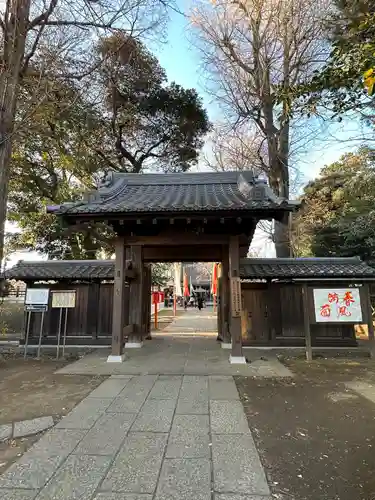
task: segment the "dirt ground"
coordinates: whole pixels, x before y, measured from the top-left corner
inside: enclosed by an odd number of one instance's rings
[[[24,359],[20,355],[5,355],[0,364],[0,424],[7,423],[44,416],[52,415],[56,421],[69,412],[74,406],[103,381],[106,377],[95,377],[75,375],[59,375],[53,374],[57,369],[65,365],[68,361],[56,361],[45,356],[39,361],[32,359]],[[26,450],[39,436],[12,440],[0,444],[0,473],[4,470]]]
[[[347,360],[321,360],[308,364],[303,360],[288,359],[283,361],[295,374],[295,379],[262,380],[237,378],[236,381],[260,455],[268,477],[274,498],[281,500],[375,500],[375,404],[356,393],[347,389],[344,382],[359,380],[375,384],[375,363],[369,359]]]

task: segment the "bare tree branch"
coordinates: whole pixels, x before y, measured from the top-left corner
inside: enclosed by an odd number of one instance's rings
[[[222,148],[212,162],[226,162],[229,168],[233,167],[233,155],[242,158],[243,165],[249,165],[249,159],[258,171],[266,172],[271,186],[279,196],[286,198],[290,196],[292,139],[294,135],[294,121],[290,119],[292,104],[288,91],[280,102],[276,101],[275,87],[282,87],[287,91],[290,86],[302,82],[310,76],[327,54],[322,18],[329,5],[329,0],[256,0],[249,2],[242,0],[217,0],[213,7],[202,1],[192,14],[192,23],[195,41],[204,62],[205,75],[209,76],[207,89],[221,105],[228,120],[226,129],[231,131],[230,140],[217,140],[216,147]],[[275,223],[275,238],[278,256],[289,256],[289,241],[288,222],[286,218],[281,224]],[[249,142],[250,137],[257,139]],[[235,164],[240,163],[236,157]]]
[[[51,1],[46,11],[45,11],[41,14],[32,20],[29,24],[28,29],[32,29],[37,26],[40,25],[46,25],[47,22],[50,17],[54,11],[56,7],[59,0],[51,0]]]

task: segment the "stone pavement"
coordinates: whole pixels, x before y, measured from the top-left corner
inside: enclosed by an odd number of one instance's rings
[[[189,309],[176,319],[165,329],[159,333],[153,335],[153,339],[145,341],[143,347],[139,349],[126,349],[126,360],[122,363],[107,363],[107,358],[110,351],[105,349],[101,349],[85,356],[81,359],[60,369],[57,373],[61,374],[120,375],[145,375],[149,374],[194,375],[238,375],[260,377],[293,377],[292,373],[282,364],[278,360],[275,354],[270,351],[266,353],[262,351],[244,351],[245,356],[251,358],[251,363],[244,365],[230,365],[229,360],[230,351],[221,348],[221,344],[216,341],[216,316],[209,307],[200,311],[193,309]]]
[[[166,334],[176,333],[180,334],[205,333],[212,333],[217,335],[217,316],[212,307],[207,307],[200,311],[196,308],[189,308],[182,314],[176,317],[174,321],[167,326],[163,331],[163,335]],[[174,314],[172,310],[170,314]]]
[[[260,377],[293,377],[292,373],[282,364],[272,352],[252,351],[248,353],[244,349],[244,354],[252,359],[251,363],[244,365],[230,365],[229,360],[230,350],[222,349],[215,336],[192,336],[166,335],[160,334],[149,341],[145,341],[144,346],[138,349],[126,349],[126,360],[122,363],[107,363],[107,358],[110,351],[106,349],[101,349],[87,355],[79,360],[60,369],[57,373],[64,374],[111,375],[115,374],[132,375],[162,374],[167,375],[236,375]]]
[[[54,426],[54,421],[52,416],[44,416],[33,419],[14,422],[7,424],[0,425],[0,442],[13,438],[18,438],[32,435],[37,434]]]
[[[271,500],[270,493],[262,466],[232,377],[228,376],[151,375],[131,376],[115,376],[104,382],[77,406],[0,477],[0,499],[10,500]]]

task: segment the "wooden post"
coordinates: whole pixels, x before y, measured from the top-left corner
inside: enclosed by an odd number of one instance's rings
[[[223,342],[222,347],[229,348],[231,343],[230,328],[230,304],[229,269],[229,246],[225,245],[223,248],[223,257],[221,271],[221,296],[223,301],[222,310],[222,328]]]
[[[222,341],[223,337],[222,330],[223,323],[222,318],[222,276],[218,277],[218,284],[217,288],[218,292],[217,294],[218,300],[217,326],[218,334],[217,340]]]
[[[229,266],[231,282],[230,291],[231,301],[230,305],[231,309],[231,323],[230,327],[231,329],[232,347],[230,361],[233,364],[246,364],[246,360],[243,354],[242,346],[241,317],[241,295],[240,284],[239,255],[239,236],[230,236],[229,253]]]
[[[306,360],[310,363],[312,360],[312,348],[311,337],[310,320],[310,316],[308,300],[308,288],[305,282],[302,287],[303,312],[304,322],[305,339],[306,345]]]
[[[124,360],[123,347],[123,329],[125,325],[125,294],[126,296],[125,276],[126,254],[125,241],[124,237],[118,236],[115,240],[115,270],[114,285],[113,308],[112,331],[112,351],[107,360],[109,362],[120,362]]]
[[[375,341],[374,328],[372,314],[372,307],[371,302],[370,289],[369,285],[364,285],[365,289],[366,303],[366,311],[368,331],[369,343],[369,349],[371,358],[375,358]]]
[[[131,282],[130,301],[130,324],[134,325],[134,332],[129,337],[126,346],[128,348],[138,348],[142,346],[143,337],[147,336],[144,330],[144,300],[146,300],[144,288],[144,280],[145,276],[143,262],[143,248],[139,245],[132,246],[130,250],[133,266],[137,273],[137,276],[135,280]],[[147,300],[149,300],[149,296],[147,293]]]
[[[230,301],[229,278],[229,247],[225,246],[223,249],[222,272],[221,273],[221,299],[223,303],[222,306],[222,334],[223,342],[222,346],[228,347],[231,342],[230,331],[229,324],[230,326]]]
[[[151,285],[149,285],[149,265],[143,263],[143,286],[142,295],[143,299],[142,322],[142,333],[144,334],[144,338],[148,338],[149,334],[148,329],[150,310],[150,291]]]
[[[152,272],[151,265],[147,265],[149,266],[146,266],[146,276],[145,297],[145,301],[147,306],[146,317],[146,339],[150,340],[152,339],[151,332],[151,298],[152,276]]]

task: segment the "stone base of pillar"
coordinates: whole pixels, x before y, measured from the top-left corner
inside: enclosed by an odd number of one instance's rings
[[[124,354],[120,355],[109,355],[107,359],[107,362],[110,363],[121,363],[125,361],[126,355]]]
[[[243,356],[234,356],[230,355],[229,360],[230,364],[246,364],[246,358]]]
[[[231,349],[232,347],[232,343],[230,342],[231,343],[222,342],[221,344],[221,348],[224,349]]]
[[[125,348],[141,348],[143,345],[143,341],[130,341],[125,343]]]

